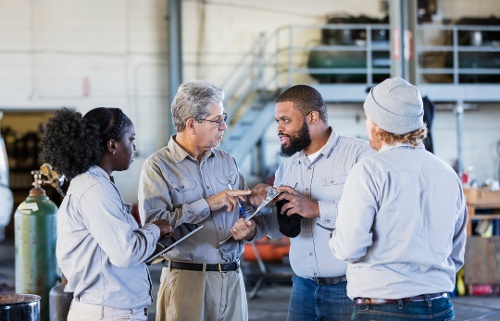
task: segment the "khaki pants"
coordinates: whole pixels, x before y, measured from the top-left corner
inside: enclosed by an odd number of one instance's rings
[[[141,309],[118,309],[95,305],[86,304],[73,300],[69,310],[67,320],[70,321],[91,321],[95,320],[114,321],[147,321],[147,309],[143,308]]]
[[[158,292],[156,318],[157,321],[214,321],[218,320],[225,321],[248,321],[248,310],[245,287],[241,270],[224,272],[190,271],[191,270],[171,269],[165,266],[162,271],[160,282],[160,287]]]

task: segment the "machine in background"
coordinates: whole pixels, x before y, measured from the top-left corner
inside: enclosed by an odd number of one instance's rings
[[[484,26],[484,30],[464,30],[458,32],[458,45],[469,48],[468,51],[459,52],[458,63],[458,68],[483,69],[500,69],[500,53],[487,50],[490,48],[500,48],[500,32],[486,29],[489,27],[500,27],[500,20],[494,16],[482,18],[480,17],[464,17],[459,19],[456,23],[457,26]],[[500,77],[496,74],[484,74],[479,73],[475,74],[460,74],[459,83],[500,83]],[[445,68],[451,68],[453,65],[453,53],[447,52],[445,62]]]
[[[321,35],[321,45],[314,48],[310,51],[307,64],[309,69],[319,69],[334,68],[345,69],[346,73],[339,70],[335,73],[330,74],[326,73],[315,73],[312,70],[310,75],[321,83],[362,83],[366,82],[366,73],[361,72],[368,68],[373,69],[374,82],[380,82],[389,77],[390,61],[390,51],[388,21],[388,17],[381,19],[372,18],[365,16],[329,16],[327,19],[327,24],[332,25],[336,24],[350,26],[348,28],[332,29],[323,29]],[[366,25],[379,25],[380,27],[370,28],[371,32],[367,30]],[[358,69],[361,73],[354,73],[351,69]],[[366,59],[368,54],[371,54],[370,59]],[[377,72],[377,68],[385,69]],[[358,23],[359,28],[355,27]],[[370,66],[368,61],[371,61]]]
[[[454,22],[446,21],[441,24],[425,24],[425,20],[421,20],[415,38],[423,39],[415,44],[414,59],[418,59],[417,72],[423,78],[418,82],[429,83],[447,83],[468,84],[500,83],[498,72],[500,68],[500,18],[492,17],[462,17]],[[344,15],[327,17],[327,24],[321,30],[321,44],[310,49],[307,64],[310,76],[324,84],[333,83],[347,84],[368,83],[378,83],[390,76],[391,60],[389,18],[377,19],[364,16],[353,16]],[[424,35],[427,32],[440,33],[440,43],[427,43]]]

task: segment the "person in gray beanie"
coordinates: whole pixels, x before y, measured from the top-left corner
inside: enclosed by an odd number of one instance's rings
[[[423,102],[417,87],[398,77],[388,79],[371,89],[365,101],[364,106],[365,111],[376,124],[381,128],[389,132],[400,135],[408,133],[424,127],[423,120]]]
[[[347,273],[347,294],[354,301],[353,320],[370,320],[374,318],[387,321],[413,319],[451,320],[455,317],[450,295],[455,286],[455,275],[464,263],[467,215],[467,209],[461,182],[451,166],[424,149],[422,141],[428,131],[423,121],[423,104],[418,88],[398,77],[387,79],[370,90],[364,104],[367,132],[371,146],[379,152],[364,158],[351,169],[345,184],[344,193],[339,203],[336,227],[329,242],[330,247],[337,258],[348,262]]]

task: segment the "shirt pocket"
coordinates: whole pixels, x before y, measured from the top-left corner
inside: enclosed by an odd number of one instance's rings
[[[170,185],[171,189],[170,194],[174,207],[182,206],[184,204],[193,202],[201,198],[200,192],[196,190],[197,183],[193,179],[185,178],[178,178],[170,181]]]
[[[193,197],[197,194],[195,190],[196,186],[196,182],[192,179],[187,177],[181,177],[174,180],[170,181],[170,185],[172,188],[175,201],[180,201],[181,204],[185,202],[191,202]]]
[[[321,181],[322,185],[325,187],[339,187],[340,184],[340,188],[342,188],[346,181],[347,177],[347,175],[340,175],[336,176],[333,176],[323,177]]]
[[[224,185],[223,189],[227,189],[229,187],[226,185],[230,184],[231,185],[233,189],[240,189],[238,178],[239,176],[237,171],[230,171],[220,176],[217,176],[217,179],[220,184]]]
[[[196,186],[196,182],[194,180],[186,178],[182,178],[184,179],[181,179],[170,181],[170,183],[173,189],[178,193],[185,193],[194,190]]]

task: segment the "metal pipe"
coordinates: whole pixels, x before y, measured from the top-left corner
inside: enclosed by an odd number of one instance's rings
[[[458,101],[455,107],[456,120],[457,128],[457,171],[460,175],[462,173],[464,169],[463,160],[463,116],[464,110],[462,101]]]
[[[181,34],[182,36],[181,27],[181,0],[168,0],[168,18],[167,16],[168,24],[168,73],[168,99],[169,105],[171,104],[179,86],[182,82],[182,47]],[[171,135],[175,132],[172,120],[171,119],[168,127],[170,135]],[[170,113],[168,113],[168,117],[170,117]]]

